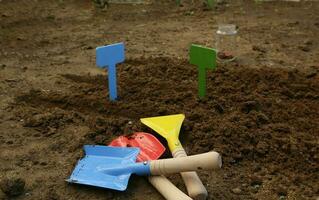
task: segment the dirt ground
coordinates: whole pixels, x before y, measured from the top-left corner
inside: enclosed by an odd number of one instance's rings
[[[135,176],[131,178],[127,191],[120,192],[70,184],[65,182],[82,153],[82,145],[87,144],[106,144],[119,135],[142,131],[154,133],[139,122],[140,117],[185,113],[186,117],[182,127],[180,138],[188,154],[202,153],[212,150],[218,151],[223,156],[223,168],[216,172],[198,172],[209,193],[209,199],[290,199],[319,199],[319,38],[319,2],[283,2],[255,3],[251,1],[234,1],[217,5],[213,10],[209,10],[199,0],[194,3],[185,2],[178,8],[173,1],[152,1],[145,5],[117,5],[111,4],[109,8],[102,10],[94,6],[91,1],[80,0],[74,1],[0,0],[0,178],[0,199],[46,199],[50,200],[71,199],[151,199],[158,200],[163,199],[144,178]],[[232,63],[218,65],[217,70],[208,72],[207,83],[207,98],[200,101],[197,97],[197,68],[188,63],[188,50],[191,43],[214,47],[217,25],[225,22],[237,24],[239,28],[238,59]],[[118,66],[119,101],[111,103],[108,99],[106,72],[95,67],[95,47],[122,41],[126,44],[126,61]],[[171,179],[178,187],[185,191],[180,175],[172,175]]]

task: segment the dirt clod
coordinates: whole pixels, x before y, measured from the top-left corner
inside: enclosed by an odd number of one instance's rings
[[[268,116],[263,113],[258,113],[257,116],[257,124],[261,125],[262,124],[267,124],[269,121],[270,120]]]
[[[3,178],[5,179],[1,180],[0,185],[1,190],[8,196],[10,197],[17,196],[21,195],[24,191],[25,183],[24,179],[20,178]]]
[[[223,112],[224,114],[224,108],[220,103],[219,105],[218,103],[214,105],[214,107],[218,113],[222,114]]]
[[[253,110],[258,111],[260,110],[260,104],[256,101],[246,101],[248,102],[244,102],[241,109],[242,111],[243,112],[247,114]]]
[[[267,51],[267,49],[266,48],[261,46],[253,45],[252,48],[252,50],[257,51],[261,53],[266,53]]]

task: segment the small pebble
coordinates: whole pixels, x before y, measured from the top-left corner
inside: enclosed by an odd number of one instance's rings
[[[247,187],[249,185],[247,183],[243,183],[242,186],[243,187]]]
[[[235,194],[239,194],[243,191],[239,188],[235,188],[231,190],[233,191],[232,192]]]
[[[280,200],[284,200],[285,198],[285,196],[280,196],[279,198]]]

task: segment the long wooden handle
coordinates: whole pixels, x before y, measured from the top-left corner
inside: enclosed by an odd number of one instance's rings
[[[196,172],[182,172],[181,175],[182,177],[188,192],[189,196],[196,200],[204,200],[207,198],[208,194],[207,190],[206,189],[198,176]],[[187,155],[184,149],[183,148],[179,148],[172,152],[173,157],[177,158],[182,157],[186,157]]]
[[[152,175],[158,175],[176,173],[182,172],[186,172],[198,170],[210,170],[222,168],[221,167],[222,164],[221,157],[218,152],[207,152],[209,153],[205,153],[186,157],[175,158],[156,160],[150,161],[150,170]]]
[[[192,200],[192,199],[180,190],[165,177],[163,176],[149,176],[148,179],[150,183],[154,186],[165,199],[170,200]]]

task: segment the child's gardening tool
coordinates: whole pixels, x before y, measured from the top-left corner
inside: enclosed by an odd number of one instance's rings
[[[210,9],[214,9],[213,8],[215,5],[215,0],[207,0],[207,4]]]
[[[221,168],[221,158],[217,152],[211,152],[187,157],[158,160],[136,163],[136,159],[139,152],[139,148],[117,147],[104,146],[84,145],[85,157],[80,160],[76,166],[70,177],[67,181],[73,183],[88,185],[106,188],[123,191],[127,188],[128,181],[131,174],[144,175],[157,175],[175,173],[200,169],[209,170]]]
[[[165,147],[159,142],[157,138],[150,134],[148,133],[138,132],[128,136],[121,136],[113,140],[109,145],[110,146],[125,147],[136,147],[140,148],[140,152],[138,156],[137,157],[137,162],[141,162],[151,160],[155,160],[159,158],[165,151]]]
[[[183,114],[179,114],[175,115],[172,115],[156,117],[146,118],[141,119],[141,122],[154,130],[166,139],[168,143],[169,148],[172,153],[173,157],[177,158],[180,157],[186,157],[187,155],[181,144],[179,140],[179,134],[182,123],[185,117]],[[189,196],[194,199],[198,200],[198,199],[202,200],[207,198],[207,191],[203,185],[196,172],[183,172],[181,174],[186,186]]]
[[[215,0],[207,0],[207,5],[208,5],[211,10],[215,4]],[[179,7],[181,4],[181,0],[176,0],[176,3]]]
[[[140,152],[137,158],[137,162],[141,162],[151,160],[155,160],[159,158],[165,151],[165,147],[159,142],[157,138],[150,134],[141,132],[140,132],[127,136],[129,137],[121,136],[115,139],[111,142],[109,146],[128,147],[136,147],[140,148]],[[149,176],[148,179],[151,184],[168,200],[191,200],[191,198],[185,194],[180,190],[173,184],[164,176]]]
[[[125,58],[124,45],[123,43],[118,43],[110,45],[106,46],[98,47],[96,49],[96,63],[98,67],[103,68],[108,68],[108,75],[109,91],[110,99],[113,101],[117,99],[117,93],[116,72],[116,64],[123,62]]]
[[[205,97],[206,93],[206,69],[214,69],[216,66],[216,51],[213,49],[204,47],[197,45],[192,44],[190,50],[190,63],[196,65],[198,68],[199,73],[198,75],[198,79],[199,97],[201,98]]]

